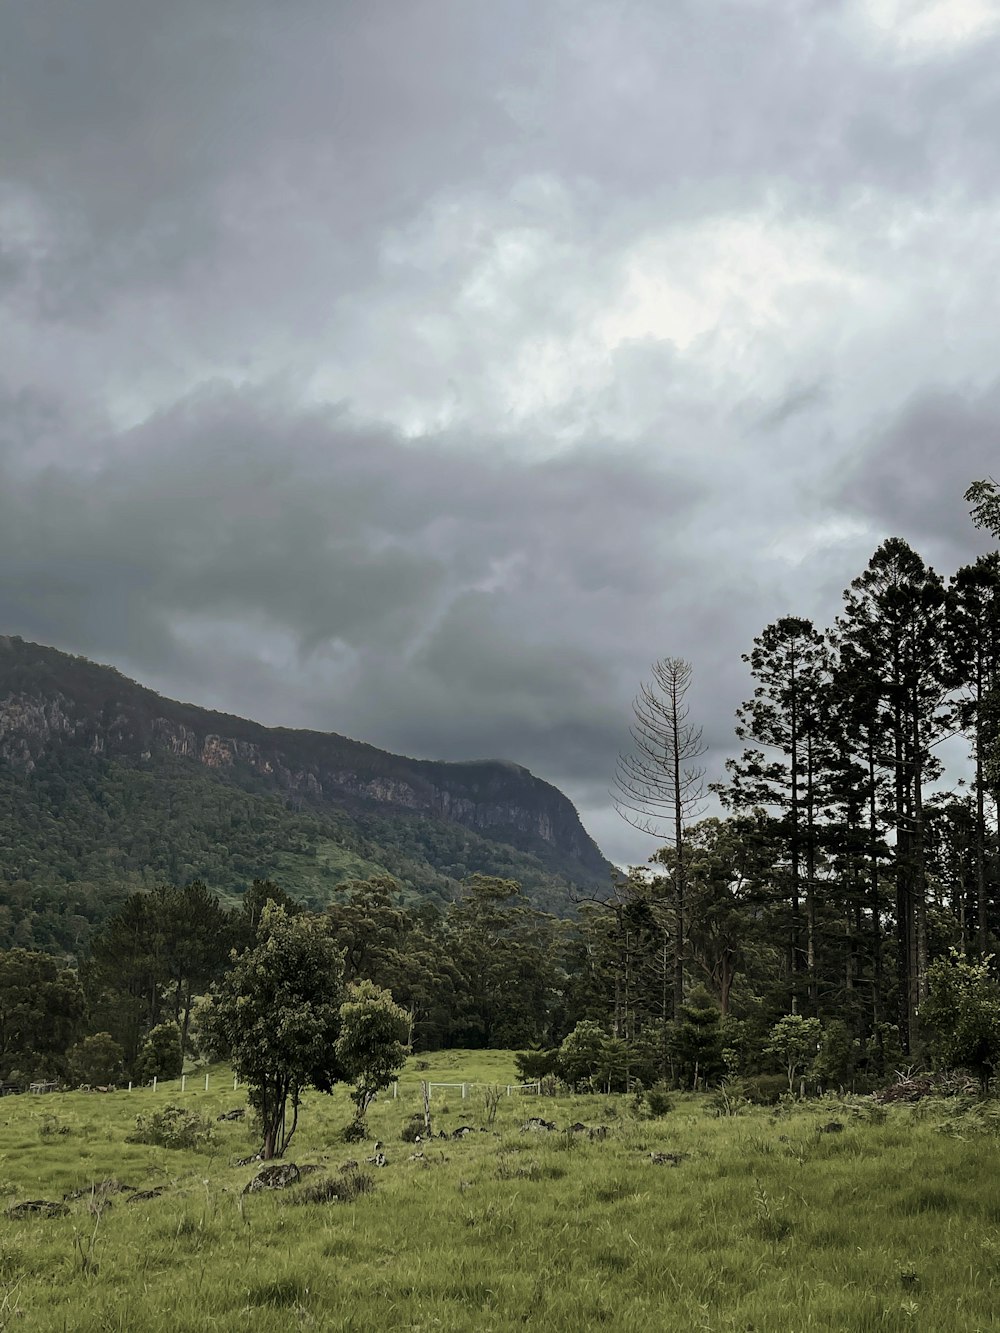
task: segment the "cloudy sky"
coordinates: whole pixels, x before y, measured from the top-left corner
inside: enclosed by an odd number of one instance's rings
[[[970,479],[1000,470],[1000,2],[989,0],[114,0],[4,0],[0,27],[0,629],[106,661],[168,694],[274,723],[334,730],[420,757],[509,757],[564,788],[611,857],[642,861],[653,848],[614,815],[607,791],[637,685],[663,654],[691,659],[713,777],[732,748],[732,710],[749,688],[740,655],[767,622],[789,612],[831,621],[842,589],[886,535],[901,534],[946,573],[981,549],[961,497]]]

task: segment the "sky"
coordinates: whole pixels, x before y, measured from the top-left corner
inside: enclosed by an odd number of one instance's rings
[[[789,613],[831,624],[845,587],[887,535],[901,535],[944,574],[986,549],[961,497],[971,479],[1000,472],[1000,2],[985,0],[220,0],[6,0],[0,13],[0,630],[108,662],[167,695],[275,724],[335,731],[418,757],[512,759],[562,788],[612,860],[642,863],[657,845],[618,818],[609,795],[617,753],[627,746],[631,701],[656,658],[682,656],[693,664],[692,717],[703,725],[709,779],[735,751],[733,710],[753,688],[741,657],[767,623]]]

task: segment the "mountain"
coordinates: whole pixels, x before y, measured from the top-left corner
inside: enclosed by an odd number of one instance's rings
[[[571,802],[559,790],[515,764],[497,761],[450,763],[405,758],[335,734],[276,728],[164,698],[110,668],[14,637],[0,637],[0,947],[23,944],[75,952],[84,947],[89,932],[129,890],[158,883],[202,879],[227,900],[235,900],[254,877],[268,877],[313,906],[323,904],[344,881],[388,873],[400,880],[402,897],[447,901],[465,876],[478,871],[518,879],[537,906],[565,913],[577,892],[592,893],[607,888],[612,868],[585,831]]]

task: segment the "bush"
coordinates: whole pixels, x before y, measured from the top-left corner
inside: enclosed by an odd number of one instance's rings
[[[414,1143],[421,1139],[425,1133],[423,1114],[416,1114],[404,1123],[401,1132],[402,1141],[408,1143]]]
[[[323,1177],[310,1182],[295,1191],[291,1202],[300,1203],[350,1202],[374,1189],[374,1180],[371,1175],[357,1171],[351,1171],[339,1177]]]
[[[516,1053],[513,1060],[519,1077],[524,1082],[532,1082],[540,1080],[557,1073],[559,1068],[559,1049],[544,1049]]]
[[[151,1081],[154,1077],[158,1079],[171,1079],[180,1077],[183,1066],[180,1029],[175,1022],[167,1022],[154,1027],[148,1035],[136,1065],[136,1076],[139,1081]]]
[[[663,1083],[654,1086],[646,1091],[644,1095],[644,1100],[650,1116],[656,1118],[666,1115],[674,1109],[674,1104],[669,1091]]]
[[[126,1138],[126,1142],[176,1149],[197,1149],[209,1146],[214,1142],[215,1132],[212,1123],[196,1112],[173,1106],[168,1106],[148,1116],[140,1115],[136,1118],[136,1130]]]
[[[124,1053],[120,1044],[108,1032],[101,1032],[86,1038],[74,1046],[68,1053],[68,1068],[70,1079],[74,1085],[84,1084],[105,1086],[115,1084],[122,1078]]]
[[[788,1090],[787,1078],[783,1075],[773,1074],[762,1074],[743,1080],[740,1085],[740,1093],[752,1104],[770,1106],[778,1104],[781,1098]]]

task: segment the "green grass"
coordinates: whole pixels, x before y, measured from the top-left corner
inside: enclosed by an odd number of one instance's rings
[[[111,1176],[138,1189],[166,1187],[159,1198],[130,1204],[125,1195],[79,1197],[65,1216],[16,1220],[0,1214],[0,1327],[51,1330],[434,1330],[582,1329],[766,1331],[919,1329],[945,1333],[993,1328],[1000,1283],[1000,1144],[989,1116],[934,1106],[892,1109],[881,1124],[859,1103],[825,1101],[791,1110],[715,1119],[705,1099],[679,1098],[674,1112],[657,1121],[635,1119],[629,1098],[503,1096],[494,1128],[485,1134],[482,1091],[434,1090],[434,1128],[478,1127],[465,1139],[406,1145],[400,1138],[401,1125],[420,1108],[419,1081],[507,1084],[516,1080],[509,1054],[447,1051],[404,1073],[398,1100],[383,1098],[371,1112],[372,1143],[347,1146],[338,1138],[352,1111],[345,1092],[309,1096],[290,1158],[337,1175],[344,1160],[358,1159],[375,1189],[349,1202],[300,1203],[295,1190],[241,1197],[255,1169],[231,1164],[254,1149],[243,1124],[219,1124],[216,1145],[204,1152],[179,1152],[124,1143],[139,1114],[181,1099],[178,1086],[116,1094],[61,1094],[0,1100],[0,1186],[5,1206],[27,1199],[61,1200],[64,1194]],[[211,1117],[242,1102],[225,1070],[213,1070],[207,1095],[201,1077],[191,1078],[182,1103]],[[522,1133],[519,1126],[532,1113],[566,1126],[577,1120],[610,1128],[603,1142],[567,1133]],[[651,1165],[652,1151],[684,1154],[679,1166]],[[387,1167],[366,1166],[377,1136],[384,1145]],[[841,1134],[819,1132],[833,1118],[846,1125]]]

